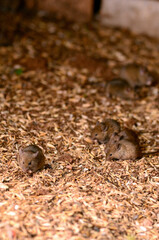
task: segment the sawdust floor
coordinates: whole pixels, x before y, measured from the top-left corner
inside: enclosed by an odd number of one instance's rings
[[[106,161],[102,145],[90,141],[90,131],[97,121],[109,117],[119,120],[124,126],[128,126],[138,132],[143,152],[149,152],[158,150],[159,138],[159,108],[158,85],[141,89],[140,99],[133,101],[110,100],[106,96],[102,84],[113,76],[113,69],[118,65],[134,61],[146,65],[149,69],[159,71],[159,41],[140,35],[135,35],[123,30],[102,27],[96,22],[86,25],[67,22],[63,20],[48,20],[40,18],[29,20],[21,20],[18,25],[10,24],[9,29],[4,31],[11,31],[10,38],[13,44],[0,47],[0,116],[1,120],[0,129],[0,223],[0,239],[61,239],[81,240],[86,239],[111,240],[115,239],[138,240],[159,239],[159,174],[159,158],[157,154],[146,156],[137,161]],[[17,160],[18,148],[33,143],[37,144],[43,148],[48,163],[53,168],[47,168],[32,175],[24,174],[19,167]]]

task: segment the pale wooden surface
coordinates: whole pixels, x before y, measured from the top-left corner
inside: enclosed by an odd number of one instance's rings
[[[103,0],[100,12],[100,18],[102,23],[113,26],[116,26],[128,28],[133,31],[137,33],[145,33],[151,36],[159,37],[159,2],[155,1],[135,0]]]

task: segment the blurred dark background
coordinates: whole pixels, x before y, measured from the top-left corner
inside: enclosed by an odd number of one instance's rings
[[[91,20],[94,15],[98,13],[100,6],[101,0],[62,0],[58,1],[54,0],[44,0],[46,1],[40,0],[0,0],[0,45],[4,46],[12,44],[15,37],[24,30],[24,25],[22,28],[23,20],[21,19],[36,17],[37,13],[41,12],[41,14],[53,15],[59,17],[65,17],[69,20],[72,20],[84,22]]]

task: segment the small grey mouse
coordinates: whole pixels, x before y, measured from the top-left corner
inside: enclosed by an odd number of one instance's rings
[[[134,88],[135,87],[141,86],[148,85],[148,86],[152,84],[154,79],[153,78],[149,71],[148,71],[146,67],[140,65],[135,63],[130,63],[123,66],[121,67],[119,71],[119,77],[126,79],[129,84]]]
[[[115,78],[113,79],[106,84],[106,93],[107,97],[116,98],[129,99],[133,99],[135,98],[135,94],[134,90],[126,80],[122,78]]]
[[[41,148],[40,148],[36,145],[30,145],[22,149],[22,147],[19,151],[19,155],[18,158],[20,167],[21,167],[24,172],[36,172],[38,170],[43,168],[45,164],[45,157]]]
[[[117,121],[113,119],[107,119],[103,122],[97,122],[95,126],[92,130],[91,136],[95,141],[95,139],[100,143],[106,143],[108,142],[110,138],[113,133],[118,133],[120,130],[120,123]]]

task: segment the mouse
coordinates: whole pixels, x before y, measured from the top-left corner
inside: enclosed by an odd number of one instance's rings
[[[23,171],[24,172],[32,172],[32,173],[43,168],[45,164],[45,157],[41,148],[36,145],[30,145],[23,148],[20,148],[18,157],[19,161],[19,164]]]
[[[113,133],[118,133],[120,130],[120,123],[117,121],[113,119],[105,119],[105,121],[101,122],[97,122],[94,128],[92,129],[91,136],[93,140],[97,140],[99,144],[103,143],[107,143],[108,142],[110,138]]]
[[[137,133],[131,129],[130,129],[126,127],[124,127],[121,131],[116,134],[116,137],[115,134],[113,135],[114,139],[114,141],[117,140],[115,141],[119,141],[123,139],[131,141],[135,143],[139,143],[139,139]]]
[[[139,144],[126,139],[122,139],[117,142],[115,142],[111,144],[109,144],[109,147],[105,146],[106,159],[107,158],[109,160],[135,160],[141,158],[141,150]]]
[[[119,76],[122,78],[126,79],[128,83],[129,83],[131,87],[135,88],[136,87],[144,86],[145,85],[150,86],[153,82],[153,78],[152,76],[146,67],[140,65],[136,63],[130,63],[123,66],[121,67],[119,71]]]
[[[122,78],[115,78],[113,79],[106,84],[106,96],[110,98],[121,98],[126,100],[130,99],[134,99],[135,98],[135,94],[134,90],[126,80]]]

